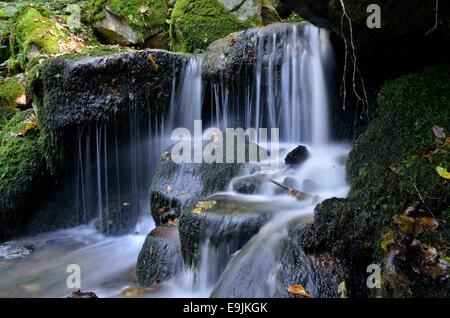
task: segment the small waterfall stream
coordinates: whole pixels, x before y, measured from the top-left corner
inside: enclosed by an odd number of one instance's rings
[[[272,35],[262,34],[257,37],[256,61],[253,74],[245,86],[232,87],[233,83],[218,80],[207,84],[202,79],[202,56],[192,56],[183,67],[179,77],[174,77],[170,110],[165,118],[149,118],[144,124],[134,110],[130,111],[126,135],[119,134],[112,123],[100,123],[94,127],[80,128],[76,148],[76,205],[79,217],[86,224],[96,216],[100,218],[100,230],[107,235],[110,231],[111,216],[105,217],[105,213],[118,210],[118,216],[128,218],[135,225],[141,215],[149,210],[147,193],[154,168],[159,161],[161,152],[168,144],[168,134],[176,127],[193,128],[194,120],[201,119],[209,125],[222,128],[231,127],[280,128],[280,168],[262,176],[261,190],[251,195],[236,194],[230,184],[229,191],[219,194],[231,200],[239,200],[249,205],[262,205],[272,207],[271,219],[244,247],[234,241],[213,245],[206,234],[201,244],[200,265],[197,271],[186,269],[185,273],[163,284],[148,296],[205,297],[277,297],[275,287],[276,274],[279,269],[281,248],[288,238],[288,223],[299,218],[311,218],[316,203],[330,197],[344,197],[348,190],[345,178],[345,158],[349,150],[348,145],[331,143],[329,123],[330,94],[327,73],[333,62],[332,48],[326,32],[310,25],[296,24],[283,24]],[[122,288],[131,283],[130,275],[147,232],[155,225],[146,218],[140,235],[126,235],[110,238],[97,233],[98,224],[65,230],[25,239],[35,242],[65,240],[63,244],[50,245],[41,253],[37,252],[29,258],[19,259],[13,265],[15,278],[4,275],[5,270],[0,267],[0,286],[2,290],[16,290],[15,296],[66,296],[64,262],[81,263],[90,270],[81,288],[97,292],[99,296],[119,295]],[[281,183],[287,178],[295,180],[299,189],[311,195],[305,200],[300,202],[284,193],[268,181],[269,177]],[[284,166],[284,156],[300,144],[305,145],[311,155],[303,164],[295,168]],[[33,267],[42,268],[31,275],[16,276],[30,271]],[[314,295],[314,280],[308,282],[308,290]],[[204,100],[207,92],[211,99]]]

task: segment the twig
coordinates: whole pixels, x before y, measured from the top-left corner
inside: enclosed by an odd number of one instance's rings
[[[366,112],[368,118],[369,103],[366,90],[364,81],[360,72],[357,66],[357,60],[356,49],[354,43],[352,21],[350,17],[347,13],[343,0],[339,0],[343,11],[341,18],[341,31],[344,42],[345,53],[344,60],[344,69],[342,82],[341,87],[341,93],[343,97],[343,109],[345,110],[347,92],[346,91],[346,87],[347,61],[349,58],[353,62],[352,83],[352,89],[354,94],[358,100],[358,102],[362,102],[363,106],[362,113]],[[344,21],[347,20],[349,27],[349,36],[350,34],[349,44],[344,32]],[[362,89],[362,97],[357,89],[356,84],[356,76],[358,76]],[[351,52],[350,58],[348,52],[350,46]]]
[[[427,35],[432,32],[433,32],[437,29],[438,25],[438,10],[439,0],[436,0],[435,7],[435,23],[433,27],[424,34]]]
[[[434,214],[432,212],[428,206],[425,202],[416,184],[411,176],[410,175],[410,179],[413,185],[413,186],[419,197],[419,198],[430,214],[434,219],[438,220]]]

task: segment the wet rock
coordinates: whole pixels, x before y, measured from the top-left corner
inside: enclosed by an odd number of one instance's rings
[[[179,164],[169,160],[163,160],[158,166],[153,177],[150,189],[151,213],[156,224],[164,224],[170,219],[174,219],[180,215],[182,209],[195,201],[204,199],[210,195],[216,192],[225,190],[232,179],[240,174],[246,169],[251,169],[256,165],[252,163],[185,163]]]
[[[261,207],[253,207],[247,206],[243,203],[229,201],[226,198],[214,197],[210,199],[218,202],[211,208],[199,213],[193,212],[197,210],[186,208],[182,213],[179,224],[181,245],[185,264],[196,268],[199,264],[200,245],[205,242],[222,251],[216,254],[221,257],[222,269],[224,268],[231,254],[242,247],[248,240],[256,234],[259,230],[270,218],[270,214]]]
[[[258,174],[256,175],[247,176],[235,178],[232,182],[232,189],[238,193],[247,194],[253,194],[259,192],[261,189],[262,183],[266,181],[268,177],[262,174]]]
[[[57,58],[46,61],[41,67],[37,77],[33,78],[33,103],[38,107],[40,120],[47,130],[51,131],[56,135],[67,134],[74,131],[78,125],[82,126],[94,122],[111,119],[113,115],[127,114],[132,105],[140,115],[150,114],[155,115],[166,111],[169,106],[173,75],[179,71],[179,69],[186,57],[165,51],[153,50],[147,50],[100,57],[85,57],[77,59]],[[149,58],[150,54],[158,66],[155,73],[152,62]],[[72,107],[66,107],[69,100]],[[136,81],[140,85],[133,85]],[[130,101],[130,96],[134,97]]]
[[[277,274],[277,293],[278,297],[297,297],[288,292],[288,287],[297,284],[304,286],[307,291],[314,297],[329,298],[333,298],[340,297],[339,292],[339,286],[344,282],[348,270],[342,261],[337,258],[326,253],[313,253],[314,239],[314,232],[311,232],[312,225],[309,219],[300,219],[291,222],[289,229],[289,238],[283,249],[280,262],[281,262],[280,270]]]
[[[136,272],[137,279],[139,284],[146,287],[166,280],[177,274],[182,268],[183,264],[178,227],[175,225],[163,225],[155,228],[147,237],[138,258]]]
[[[24,257],[29,255],[33,252],[34,248],[32,245],[19,241],[9,241],[1,244],[0,245],[0,260],[9,260],[17,258]]]
[[[306,161],[309,156],[309,153],[306,147],[302,145],[300,145],[294,149],[287,154],[285,158],[285,163],[288,165],[299,165]]]
[[[93,292],[83,292],[80,290],[74,292],[69,296],[66,298],[98,298],[98,296]]]

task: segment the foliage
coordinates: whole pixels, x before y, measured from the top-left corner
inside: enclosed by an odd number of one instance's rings
[[[14,107],[15,105],[15,101],[18,97],[22,96],[25,92],[25,91],[24,87],[20,84],[17,78],[9,78],[0,84],[0,107]]]

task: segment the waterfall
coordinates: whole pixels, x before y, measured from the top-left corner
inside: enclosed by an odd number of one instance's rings
[[[241,107],[239,96],[230,96],[234,90],[230,87],[233,83],[218,82],[211,85],[212,105],[212,112],[216,115],[211,121],[220,127],[226,127],[240,125],[257,128],[280,128],[280,139],[285,142],[300,142],[312,144],[325,144],[329,139],[329,122],[328,113],[329,95],[325,73],[332,62],[333,54],[328,32],[310,25],[284,24],[277,26],[274,32],[270,34],[260,33],[256,40],[256,61],[252,77],[248,81],[247,85],[238,88],[236,95],[245,95],[244,103]],[[241,123],[237,118],[242,115],[245,120]]]
[[[172,88],[172,95],[168,119],[167,132],[170,133],[174,128],[183,127],[193,131],[194,120],[202,119],[202,58],[193,56],[186,62],[181,71],[181,75],[178,82],[176,77],[174,76]]]

